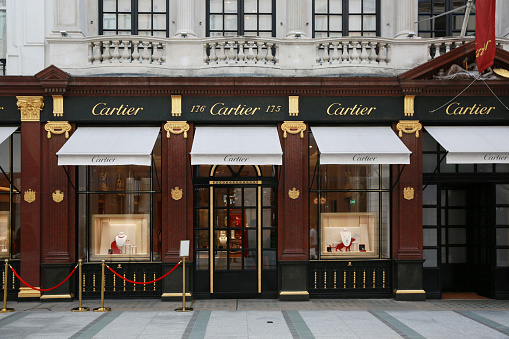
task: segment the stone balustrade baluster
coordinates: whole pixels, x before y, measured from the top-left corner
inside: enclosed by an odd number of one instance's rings
[[[369,43],[366,41],[362,41],[360,42],[361,46],[361,52],[360,57],[362,65],[363,64],[369,63],[369,56],[367,52],[366,45]]]
[[[279,44],[275,44],[274,60],[274,64],[278,64],[279,60]]]
[[[226,62],[226,61],[225,42],[223,41],[219,43],[220,47],[220,49],[218,59],[218,64],[225,64]]]
[[[166,43],[161,43],[162,47],[162,50],[160,60],[161,64],[165,64],[166,60]]]
[[[208,51],[209,51],[211,44],[207,43],[206,43],[204,44],[203,45],[203,60],[205,64],[209,64],[210,60],[210,56]]]
[[[237,56],[239,65],[240,64],[245,64],[245,56],[244,51],[245,41],[243,40],[238,40],[240,41],[237,41],[238,51],[238,55]]]
[[[215,43],[210,44],[210,50],[209,48],[210,58],[210,63],[213,64],[217,64],[218,59],[217,52],[216,54],[217,49],[216,49],[218,44],[214,42]]]
[[[369,43],[370,52],[369,57],[369,63],[376,63],[377,56],[376,51],[376,43],[372,41],[370,42]]]
[[[234,41],[228,41],[227,43],[228,51],[227,56],[228,58],[227,63],[230,64],[235,64],[236,62],[236,52],[235,48],[236,44]]]
[[[103,43],[103,63],[110,63],[110,59],[112,58],[110,51],[110,49],[111,41],[108,40]]]
[[[88,63],[89,65],[93,64],[94,58],[93,51],[94,43],[90,42],[88,44]]]
[[[94,58],[94,64],[100,64],[102,61],[102,55],[101,50],[102,46],[102,42],[98,41],[100,42],[94,42],[95,49]]]
[[[357,49],[358,41],[352,41],[351,44],[352,46],[351,61],[352,64],[357,64],[361,62],[359,60],[360,56]]]
[[[322,58],[320,54],[321,49],[323,48],[323,44],[320,43],[316,45],[316,63],[318,64],[322,64]]]
[[[132,62],[133,63],[140,63],[140,58],[139,47],[140,41],[134,41],[133,39],[132,43],[133,45]]]
[[[255,57],[253,47],[254,49],[254,42],[252,41],[248,41],[248,46],[247,63],[249,64],[253,64],[254,62]]]
[[[256,61],[257,65],[258,63],[262,63],[264,58],[263,53],[263,42],[258,41],[257,43],[256,41],[257,48]]]
[[[386,61],[386,54],[385,48],[386,44],[384,43],[378,43],[378,49],[379,51],[378,56],[378,60],[377,58],[379,64],[384,64]]]
[[[391,60],[391,46],[392,48],[391,44],[387,43],[386,46],[386,60],[385,60],[387,64],[390,64]]]
[[[267,52],[266,59],[267,64],[273,64],[273,48],[272,50],[273,43],[268,43],[266,44],[267,48]]]
[[[343,41],[342,44],[342,62],[344,63],[348,63],[349,61],[349,52],[348,50],[349,46],[349,42],[345,41]]]
[[[332,62],[334,64],[340,63],[340,56],[338,48],[339,48],[339,41],[337,42],[333,42],[332,45],[333,47]]]
[[[130,51],[129,40],[122,40],[123,49],[122,54],[122,58],[121,62],[124,63],[129,63],[130,61]]]
[[[325,43],[323,46],[323,58],[324,64],[329,64],[330,58],[330,45],[329,43]]]
[[[114,40],[113,43],[114,48],[112,54],[112,58],[111,62],[114,63],[120,63],[120,56],[119,49],[120,41],[118,40]]]
[[[142,56],[142,62],[143,64],[147,64],[151,63],[150,57],[149,42],[147,41],[144,41],[142,42],[143,50],[141,58]]]

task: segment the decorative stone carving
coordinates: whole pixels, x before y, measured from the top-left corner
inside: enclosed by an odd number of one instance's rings
[[[173,95],[171,96],[172,104],[172,116],[181,116],[182,111],[181,106],[181,96],[179,95]]]
[[[289,116],[298,116],[299,114],[299,96],[289,96]]]
[[[53,95],[53,115],[56,116],[63,116],[63,96],[61,95]]]
[[[406,95],[404,98],[404,115],[412,117],[414,114],[414,101],[415,95]]]
[[[21,112],[21,121],[40,121],[40,112],[44,106],[44,98],[41,96],[17,96],[16,98],[18,99],[17,104],[18,108]]]

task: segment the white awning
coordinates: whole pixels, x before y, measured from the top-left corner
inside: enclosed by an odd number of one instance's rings
[[[80,127],[75,132],[57,153],[59,165],[94,165],[98,166],[113,165],[140,165],[151,166],[151,154],[159,133],[160,127]]]
[[[277,129],[276,127],[196,127],[191,154],[191,165],[282,165],[282,151]]]
[[[426,127],[427,132],[447,151],[446,160],[446,164],[465,164],[488,163],[509,163],[509,127],[489,126],[453,126],[441,127]]]
[[[0,144],[4,142],[7,138],[17,130],[17,127],[0,127]]]
[[[311,130],[316,141],[320,154],[320,164],[410,164],[409,158],[411,153],[391,128],[387,127],[312,127]]]

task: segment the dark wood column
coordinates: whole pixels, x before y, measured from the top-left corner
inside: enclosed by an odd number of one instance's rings
[[[392,165],[392,174],[394,187],[392,195],[392,223],[394,270],[394,296],[396,300],[425,300],[425,293],[422,286],[423,241],[422,210],[422,125],[417,121],[401,121],[394,125],[394,129],[408,149],[412,152],[409,165]]]
[[[281,281],[280,300],[309,300],[307,284],[307,270],[309,246],[308,207],[308,128],[304,122],[284,122],[281,126],[280,138],[283,150],[283,163],[279,186],[279,238],[278,242],[279,262],[279,274]]]
[[[190,255],[187,259],[186,276],[189,277],[191,272],[192,253],[193,211],[193,198],[192,171],[189,154],[191,149],[193,135],[191,126],[185,122],[174,121],[165,123],[163,128],[162,173],[161,172],[163,186],[162,197],[163,218],[162,223],[162,248],[163,274],[168,271],[181,260],[179,253],[181,240],[191,240]],[[163,281],[163,299],[176,299],[182,297],[182,269],[179,268]]]
[[[44,105],[42,96],[18,96],[17,104],[21,114],[21,225],[21,237],[20,241],[21,253],[21,265],[20,274],[26,282],[35,287],[41,287],[41,274],[40,270],[41,254],[41,201],[43,195],[41,191],[41,138],[43,133],[40,121],[40,112]],[[21,287],[18,296],[24,300],[37,299],[40,297],[41,293],[26,287]]]
[[[75,194],[72,184],[76,184],[74,166],[68,169],[69,179],[66,174],[63,166],[58,166],[58,160],[56,153],[65,143],[74,129],[68,122],[58,122],[49,122],[44,125],[44,133],[41,139],[42,145],[42,167],[41,175],[43,179],[41,185],[41,209],[46,212],[41,215],[42,220],[41,225],[42,267],[42,284],[44,288],[50,288],[64,280],[74,267],[75,257]],[[72,279],[53,291],[45,292],[41,299],[59,298],[60,300],[70,298],[73,288]]]

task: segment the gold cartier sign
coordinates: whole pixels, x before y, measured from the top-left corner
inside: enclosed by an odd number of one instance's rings
[[[97,103],[92,109],[92,115],[97,116],[110,116],[114,115],[121,116],[136,116],[143,107],[129,107],[129,105],[123,105],[123,104],[118,107],[111,107],[107,106],[107,103]]]
[[[458,102],[453,102],[447,106],[446,111],[446,115],[488,115],[491,110],[495,110],[496,108],[492,106],[488,107],[477,104],[473,104],[472,106],[463,106]]]
[[[190,113],[203,113],[207,112],[213,116],[253,116],[257,113],[277,113],[281,111],[282,107],[279,105],[269,105],[261,107],[250,106],[245,104],[229,105],[223,102],[217,102],[210,106],[210,108],[206,105],[192,105]]]
[[[363,105],[357,104],[352,107],[346,107],[339,103],[333,103],[327,107],[327,115],[338,116],[344,116],[348,115],[355,116],[366,116],[371,115],[372,111],[376,110],[376,107],[364,107]]]

